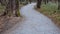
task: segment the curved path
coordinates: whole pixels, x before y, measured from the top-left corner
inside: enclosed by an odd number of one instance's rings
[[[35,10],[34,11],[34,7],[35,3],[31,3],[33,4],[29,4],[21,8],[21,14],[24,18],[25,16],[25,21],[20,24],[17,25],[19,26],[14,27],[17,29],[14,29],[14,28],[4,34],[60,34],[59,28],[53,24],[53,22],[48,18]]]

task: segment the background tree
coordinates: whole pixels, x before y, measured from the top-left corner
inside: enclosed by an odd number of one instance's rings
[[[20,15],[19,8],[19,0],[8,0],[8,1],[6,5],[6,10],[5,14],[9,16],[18,16],[18,12]]]
[[[37,0],[37,8],[40,8],[42,0]]]
[[[32,1],[33,0],[29,0],[30,4]]]
[[[49,1],[50,0],[43,0],[43,1],[46,5]]]
[[[60,0],[58,0],[58,10],[60,10]]]
[[[19,5],[19,0],[15,0],[15,7],[16,5],[15,10],[16,8],[15,13],[15,14],[17,17],[20,16]]]

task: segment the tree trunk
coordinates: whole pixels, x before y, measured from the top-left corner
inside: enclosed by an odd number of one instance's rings
[[[20,16],[19,7],[19,0],[15,0],[16,4],[16,10],[15,14],[17,17]]]
[[[41,1],[43,0],[37,0],[37,8],[40,8],[41,4]]]
[[[5,11],[7,16],[8,14],[10,17],[11,8],[11,0],[9,0],[9,1],[6,5],[6,10]]]
[[[60,0],[58,0],[58,10],[60,10]]]
[[[9,0],[9,1],[6,5],[6,15],[11,16],[20,16],[19,7],[19,0]],[[19,13],[19,14],[18,15],[18,13]]]
[[[50,0],[43,0],[43,1],[46,5],[49,1]]]
[[[30,4],[32,1],[33,0],[29,0]]]

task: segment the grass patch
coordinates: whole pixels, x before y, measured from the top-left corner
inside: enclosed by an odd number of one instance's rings
[[[0,4],[0,13],[4,11],[5,7]]]
[[[47,13],[50,15],[51,15],[57,11],[57,4],[53,3],[49,2],[51,3],[45,4],[47,5],[43,4],[42,3],[41,10],[43,13],[49,12]]]
[[[41,9],[38,9],[39,11],[49,17],[54,21],[56,25],[60,26],[60,11],[56,9],[58,8],[58,7],[57,3],[55,3],[49,2],[49,3],[45,5],[46,4],[42,4],[41,7]]]

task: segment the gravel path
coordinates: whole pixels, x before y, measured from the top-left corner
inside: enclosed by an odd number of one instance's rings
[[[21,14],[24,18],[25,16],[25,22],[24,20],[21,24],[17,24],[17,26],[16,26],[9,31],[3,34],[60,34],[60,31],[58,27],[54,25],[52,21],[47,17],[35,10],[34,7],[35,3],[31,3],[33,4],[29,4],[21,8]]]

